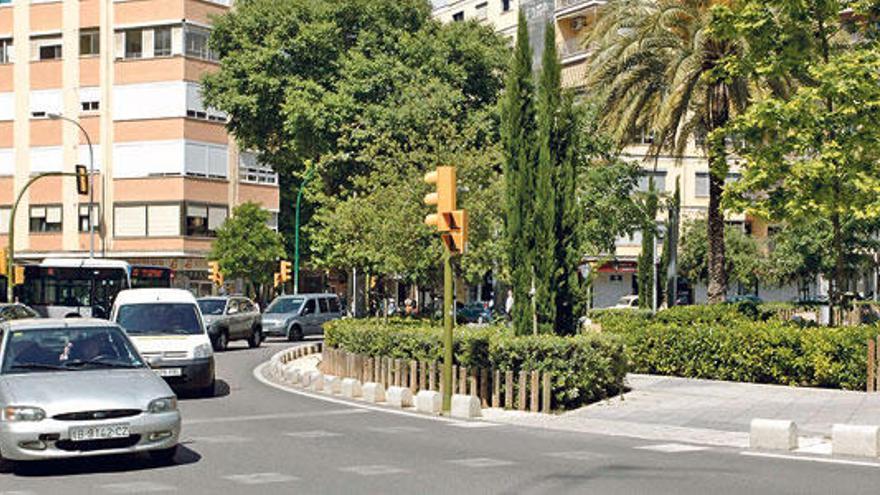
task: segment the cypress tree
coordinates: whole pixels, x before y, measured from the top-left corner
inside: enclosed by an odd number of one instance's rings
[[[514,330],[518,335],[532,333],[533,317],[530,295],[532,276],[534,237],[532,230],[534,223],[534,165],[536,154],[534,147],[536,132],[534,101],[534,89],[532,79],[532,55],[524,12],[520,10],[513,64],[508,76],[503,102],[502,127],[502,142],[504,153],[506,189],[506,236],[507,260],[514,300],[512,315]]]
[[[578,304],[581,299],[581,289],[578,268],[582,259],[578,234],[581,215],[576,197],[576,191],[579,139],[581,130],[580,121],[575,111],[573,93],[567,92],[563,94],[560,113],[560,153],[555,182],[556,200],[556,258],[558,278],[556,292],[556,333],[563,334],[575,333],[577,329]]]
[[[537,106],[538,143],[539,147],[536,174],[534,234],[535,238],[534,268],[535,305],[540,329],[553,331],[556,322],[556,302],[559,261],[557,257],[557,197],[555,189],[555,182],[560,155],[563,137],[560,132],[561,69],[556,50],[554,25],[548,24],[545,31],[545,43],[542,58],[542,67],[538,83]]]
[[[651,309],[653,304],[654,280],[654,260],[655,254],[654,237],[656,233],[656,218],[659,200],[652,175],[649,180],[649,189],[645,196],[644,209],[644,221],[642,231],[642,242],[641,251],[638,261],[638,271],[639,307],[645,309]]]

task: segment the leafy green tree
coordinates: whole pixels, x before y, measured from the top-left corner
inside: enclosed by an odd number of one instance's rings
[[[535,148],[536,125],[534,87],[532,80],[532,56],[524,11],[520,11],[517,36],[512,67],[508,75],[503,102],[502,131],[506,185],[506,233],[507,257],[514,300],[512,319],[515,332],[520,335],[532,333],[534,314],[532,310],[530,292],[534,278],[532,253],[536,242],[533,233],[535,204],[534,200],[535,180],[534,162],[537,154]]]
[[[733,190],[732,203],[761,217],[793,224],[822,219],[830,222],[832,255],[834,263],[831,299],[837,305],[845,288],[848,257],[845,227],[849,222],[880,219],[880,141],[877,137],[880,133],[880,52],[871,48],[859,48],[829,56],[829,62],[811,66],[809,73],[812,84],[799,87],[790,100],[770,98],[756,104],[738,120],[731,130],[741,138],[742,179]]]
[[[677,297],[678,247],[680,235],[681,203],[680,182],[676,180],[675,192],[666,205],[667,215],[667,225],[660,265],[660,275],[666,278],[663,287],[667,307],[675,306]]]
[[[272,282],[276,264],[285,255],[280,235],[268,227],[269,213],[256,203],[248,202],[235,207],[230,218],[217,229],[217,238],[213,244],[208,259],[218,262],[224,277],[230,279],[241,278],[248,282],[253,292],[258,292],[257,287]]]
[[[754,288],[765,269],[765,258],[755,239],[743,232],[741,228],[733,226],[725,226],[725,246],[728,253],[725,269],[730,275],[730,280],[745,287]],[[706,220],[701,219],[686,221],[683,225],[681,243],[679,247],[679,271],[692,283],[706,283],[709,278],[707,250],[708,243],[705,226]]]
[[[688,146],[698,138],[707,136],[704,147],[710,166],[708,222],[709,297],[711,302],[722,302],[727,290],[723,233],[724,219],[720,204],[728,168],[728,152],[723,135],[714,132],[725,127],[731,117],[748,103],[748,85],[745,77],[718,77],[717,72],[723,62],[740,52],[738,42],[712,37],[710,30],[713,7],[724,2],[716,0],[612,0],[605,7],[588,41],[595,49],[589,60],[587,84],[599,97],[603,119],[613,131],[613,136],[621,147],[629,143],[635,132],[644,129],[653,132],[654,142],[649,155],[668,149],[675,157],[682,157]]]

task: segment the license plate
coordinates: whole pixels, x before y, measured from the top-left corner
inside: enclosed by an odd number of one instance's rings
[[[130,431],[129,424],[118,424],[98,426],[72,427],[69,431],[69,436],[72,441],[82,441],[99,440],[121,438],[126,438],[130,436]]]
[[[178,377],[182,375],[182,368],[156,368],[154,370],[158,376],[163,377]]]

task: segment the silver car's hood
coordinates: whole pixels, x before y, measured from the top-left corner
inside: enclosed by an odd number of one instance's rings
[[[63,413],[109,409],[146,409],[151,401],[155,399],[174,395],[168,385],[149,368],[128,370],[96,370],[61,372],[50,372],[0,376],[0,405],[13,405],[41,407],[50,416]]]
[[[203,315],[203,319],[206,327],[209,326],[223,317],[222,315]]]

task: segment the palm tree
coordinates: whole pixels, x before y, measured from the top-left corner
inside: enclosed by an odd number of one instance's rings
[[[587,42],[592,52],[588,61],[587,86],[599,101],[603,123],[621,148],[625,147],[639,130],[649,130],[655,135],[646,158],[656,158],[664,150],[680,160],[690,143],[700,143],[709,161],[708,253],[710,302],[722,302],[727,292],[727,279],[724,267],[724,219],[720,204],[728,169],[727,150],[723,129],[733,115],[743,110],[748,100],[748,82],[743,78],[718,76],[720,64],[728,57],[735,56],[741,49],[735,42],[714,38],[709,31],[713,6],[725,0],[611,0],[603,9]]]

